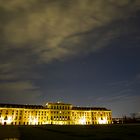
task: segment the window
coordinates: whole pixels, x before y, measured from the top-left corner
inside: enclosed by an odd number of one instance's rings
[[[17,116],[16,115],[15,120],[17,120]]]
[[[53,116],[51,116],[51,120],[53,120]]]
[[[7,120],[8,118],[9,117],[5,116],[4,120]]]

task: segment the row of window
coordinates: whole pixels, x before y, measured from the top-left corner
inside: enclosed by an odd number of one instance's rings
[[[11,122],[11,125],[32,125],[34,123],[30,122]],[[36,125],[41,125],[43,123],[41,122],[37,122]],[[7,122],[4,122],[4,125],[7,125]],[[0,124],[1,124],[1,123],[0,122]]]
[[[41,114],[39,113],[45,114],[49,112],[45,111],[30,111],[16,110],[0,110],[0,114],[4,114],[3,113],[7,114],[12,113],[12,114],[17,113],[15,114],[21,113],[19,114],[26,113],[37,113]]]
[[[26,115],[32,114],[39,115],[44,115],[48,114],[48,111],[30,111],[16,110],[0,110],[0,116],[2,114],[6,114],[6,115],[10,114],[10,111],[13,116],[14,114],[17,115],[23,115],[23,113]],[[104,115],[102,116],[111,116],[111,113],[109,112],[90,112],[92,113],[88,112],[72,112],[73,117],[74,116],[78,115],[83,116],[88,116],[93,115],[100,116]],[[62,111],[52,111],[49,113],[54,114],[64,114],[62,115],[66,114],[70,114],[69,110],[68,112]],[[53,106],[56,107],[58,106]],[[66,107],[68,106],[63,106]]]
[[[51,114],[70,114],[70,112],[66,112],[62,111],[64,112],[60,111],[51,111]]]
[[[92,115],[111,115],[111,113],[109,112],[92,112]]]
[[[69,110],[71,108],[69,106],[65,106],[53,105],[55,106],[50,106],[51,109],[59,109],[62,110],[60,109],[65,110]]]
[[[70,116],[51,116],[51,120],[56,120],[54,119],[59,120],[70,120]]]

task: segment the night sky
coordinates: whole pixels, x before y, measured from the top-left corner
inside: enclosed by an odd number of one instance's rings
[[[0,102],[3,103],[26,104],[44,104],[47,102],[55,102],[59,101],[80,106],[88,106],[105,107],[112,110],[113,113],[113,117],[121,117],[136,112],[140,112],[140,0],[0,0]]]

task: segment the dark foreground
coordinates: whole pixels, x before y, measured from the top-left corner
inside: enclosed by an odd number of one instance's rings
[[[59,126],[55,125],[37,126],[0,126],[0,140],[140,140],[140,125],[132,124],[130,125],[107,125],[87,126]]]

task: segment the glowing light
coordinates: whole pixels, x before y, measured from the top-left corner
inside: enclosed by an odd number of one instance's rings
[[[4,122],[4,118],[2,116],[0,119],[0,123],[3,124]]]
[[[29,122],[33,125],[39,124],[38,123],[38,119],[34,117],[30,117],[29,120]]]
[[[101,124],[107,124],[108,123],[107,119],[103,118],[104,119],[99,118],[101,119],[98,119],[98,123]]]
[[[11,124],[12,120],[12,117],[11,116],[7,117],[6,121],[4,117],[1,117],[0,120],[1,124],[3,124],[3,126],[6,122],[7,125]]]
[[[12,117],[10,115],[7,120],[7,124],[11,124],[12,120]]]
[[[84,124],[82,125],[86,124],[86,120],[85,117],[81,117],[83,118],[79,119],[79,124]]]
[[[57,124],[62,125],[63,125],[63,122],[60,122]]]

